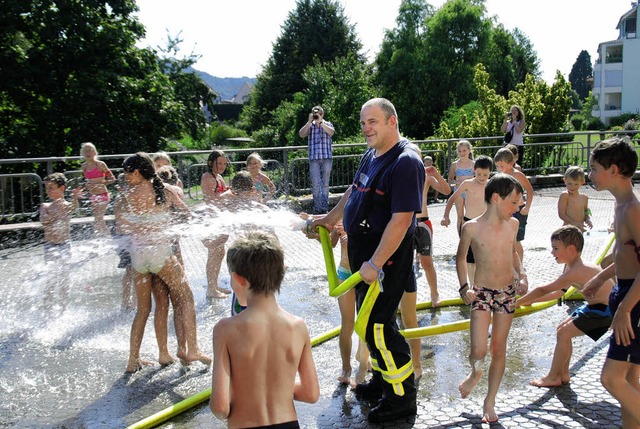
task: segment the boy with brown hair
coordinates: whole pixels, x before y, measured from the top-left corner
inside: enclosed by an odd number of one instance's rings
[[[464,201],[464,208],[463,223],[479,216],[486,210],[486,204],[484,198],[484,193],[485,187],[493,169],[493,161],[488,156],[480,155],[474,161],[474,178],[465,180],[448,200],[445,209],[441,225],[448,227],[450,223],[449,215],[452,208],[458,198],[462,197]],[[475,268],[475,261],[473,253],[470,248],[466,258],[468,266],[468,273],[470,281],[473,283]]]
[[[526,227],[528,215],[534,196],[533,188],[525,174],[519,171],[514,168],[515,162],[513,154],[509,149],[505,147],[498,150],[494,158],[494,162],[496,167],[499,172],[508,174],[514,177],[520,184],[524,190],[524,194],[522,196],[525,200],[525,204],[513,216],[518,220],[519,225],[516,244],[516,248],[521,261],[523,261],[524,251],[521,242],[525,237]]]
[[[483,407],[483,422],[494,423],[499,420],[495,410],[495,399],[505,369],[506,355],[506,343],[513,317],[516,293],[521,294],[526,292],[526,276],[515,248],[518,223],[512,216],[518,209],[522,196],[523,189],[516,179],[506,174],[497,174],[487,182],[484,195],[488,207],[482,215],[465,223],[462,227],[461,236],[456,256],[456,268],[459,281],[461,285],[459,291],[464,303],[471,304],[470,325],[471,344],[469,358],[471,371],[458,387],[462,398],[466,398],[476,386],[482,374],[481,364],[486,356],[489,325],[493,322],[491,338],[491,362],[489,367],[488,388]],[[476,261],[475,283],[470,287],[467,281],[466,253],[469,247],[473,249]]]
[[[216,417],[227,421],[229,428],[242,428],[267,426],[276,428],[299,428],[293,400],[316,403],[319,397],[319,385],[312,355],[308,330],[303,320],[286,312],[278,305],[275,295],[279,291],[284,275],[284,251],[273,234],[257,231],[236,239],[227,251],[227,261],[231,279],[231,286],[240,299],[247,302],[247,308],[238,315],[220,320],[215,326],[213,332],[214,357],[210,408]]]
[[[593,297],[606,280],[616,275],[617,281],[609,297],[609,306],[613,316],[612,325],[613,331],[607,356],[601,374],[601,381],[604,387],[620,402],[623,428],[640,427],[640,337],[640,202],[634,192],[632,178],[638,166],[638,154],[627,138],[616,137],[598,143],[591,153],[589,177],[597,191],[607,190],[615,197],[616,203],[614,222],[614,230],[616,237],[615,246],[613,250],[614,262],[586,284],[582,294]]]
[[[67,180],[63,173],[53,173],[44,178],[45,191],[51,202],[41,204],[40,208],[39,217],[44,229],[44,258],[48,273],[45,280],[46,302],[49,307],[53,302],[53,295],[59,285],[61,309],[65,310],[68,299],[69,279],[69,265],[71,258],[71,246],[70,223],[73,212],[78,208],[78,199],[83,188],[78,188],[73,191],[73,203],[66,201],[64,197]]]
[[[531,385],[539,387],[555,387],[570,382],[569,366],[572,350],[572,338],[586,334],[595,341],[607,332],[611,324],[611,313],[608,306],[609,293],[614,284],[609,278],[604,285],[594,297],[586,297],[586,303],[574,310],[571,315],[561,322],[556,331],[557,340],[550,370],[546,376],[530,381]],[[516,301],[516,307],[554,299],[560,299],[569,287],[573,286],[580,291],[587,281],[602,271],[599,266],[581,261],[581,254],[584,244],[584,238],[580,229],[572,225],[565,225],[552,233],[551,238],[552,254],[558,264],[566,264],[564,271],[557,279],[546,285],[536,288]]]
[[[590,219],[591,212],[588,206],[588,196],[579,192],[580,187],[585,184],[585,177],[583,169],[578,166],[571,166],[566,169],[563,179],[567,189],[560,195],[558,202],[558,214],[564,225],[574,225],[583,232],[587,228],[591,229],[593,226]]]
[[[54,173],[44,177],[44,184],[47,195],[52,201],[49,203],[42,203],[40,207],[40,220],[44,229],[45,251],[45,262],[59,262],[61,256],[70,257],[70,223],[73,212],[78,208],[78,199],[83,188],[78,188],[74,190],[72,195],[73,203],[66,201],[64,197],[67,180],[63,173]]]

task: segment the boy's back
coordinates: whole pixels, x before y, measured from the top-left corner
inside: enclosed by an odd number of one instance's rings
[[[580,259],[570,267],[562,274],[568,276],[571,280],[571,285],[581,291],[586,283],[602,271],[600,266],[589,263],[585,263]],[[613,282],[609,279],[594,296],[584,297],[588,304],[603,304],[608,305],[609,295],[613,286]]]
[[[228,422],[230,428],[258,426],[295,421],[297,418],[293,403],[294,393],[294,383],[303,352],[311,354],[308,332],[305,324],[301,319],[286,312],[279,307],[267,310],[250,306],[238,315],[219,322],[214,329],[215,356],[220,357],[219,351],[228,357],[226,368],[230,371],[231,387],[230,410]]]

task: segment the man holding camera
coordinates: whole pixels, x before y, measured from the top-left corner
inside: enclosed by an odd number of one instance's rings
[[[328,213],[329,185],[330,175],[332,164],[332,137],[335,131],[333,125],[329,122],[324,120],[324,109],[320,106],[314,106],[309,114],[308,122],[300,129],[299,134],[301,138],[308,137],[311,185],[314,203],[314,214],[324,214]]]

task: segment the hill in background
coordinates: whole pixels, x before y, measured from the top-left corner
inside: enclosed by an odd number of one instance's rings
[[[226,77],[222,78],[213,76],[207,73],[193,69],[194,72],[198,74],[205,83],[211,87],[214,91],[220,95],[221,100],[217,102],[231,100],[238,92],[243,85],[247,82],[251,83],[251,85],[255,85],[257,79],[248,77]]]

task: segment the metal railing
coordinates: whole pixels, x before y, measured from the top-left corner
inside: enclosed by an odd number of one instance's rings
[[[4,165],[29,165],[33,172],[44,164],[46,172],[61,171],[70,179],[68,189],[74,188],[83,182],[82,172],[76,168],[83,157],[70,157],[27,158],[19,159],[0,159],[0,220],[36,219],[40,205],[46,198],[41,177],[34,172],[1,174]],[[523,170],[528,176],[561,173],[570,165],[580,165],[587,167],[589,154],[593,145],[607,135],[618,134],[630,134],[626,131],[602,132],[591,132],[526,135],[524,141],[538,141],[526,144]],[[266,163],[263,170],[277,186],[277,197],[287,198],[311,193],[308,167],[307,146],[288,146],[271,148],[224,149],[232,167],[225,174],[225,180],[230,181],[232,173],[244,167],[244,160],[248,154],[259,151]],[[197,201],[203,198],[200,182],[202,174],[207,170],[206,162],[211,150],[171,152],[167,154],[174,159],[189,198]],[[334,158],[330,181],[331,192],[343,192],[353,180],[360,158],[367,145],[363,144],[334,144]],[[456,159],[456,145],[460,139],[447,139],[414,141],[422,150],[424,155],[432,155],[435,165],[446,178],[451,163]],[[502,145],[502,135],[492,137],[468,138],[474,147],[474,154],[492,157]],[[100,155],[116,175],[120,170],[121,161],[132,154]],[[574,141],[575,135],[586,135],[586,144]],[[85,202],[85,213],[89,213],[89,204]],[[63,170],[67,165],[73,165],[73,169]],[[115,187],[110,186],[110,192],[116,193]]]

